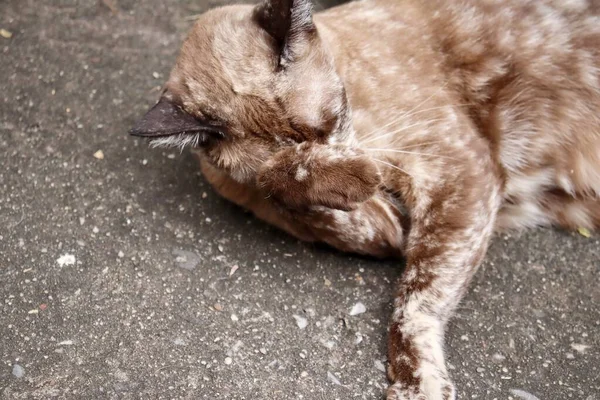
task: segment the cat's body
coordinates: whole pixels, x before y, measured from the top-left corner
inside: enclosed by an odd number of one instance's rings
[[[494,228],[550,225],[598,227],[600,223],[600,1],[469,1],[369,0],[351,3],[315,15],[313,24],[307,2],[274,0],[258,7],[234,6],[211,11],[202,17],[184,45],[161,102],[134,131],[154,138],[156,144],[183,144],[202,141],[201,160],[205,176],[223,196],[253,211],[256,215],[304,240],[324,241],[340,249],[379,256],[406,256],[408,265],[401,279],[389,334],[389,399],[453,399],[455,394],[443,361],[443,328],[481,261]],[[194,117],[175,130],[165,129],[174,105]]]

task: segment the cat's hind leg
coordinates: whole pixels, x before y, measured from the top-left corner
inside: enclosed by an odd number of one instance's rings
[[[499,231],[534,227],[539,226],[558,226],[570,230],[581,228],[593,230],[600,229],[600,197],[578,195],[574,196],[559,189],[543,191],[535,197],[507,202],[503,205],[498,215],[496,227]]]
[[[549,216],[553,223],[567,229],[586,228],[592,230],[600,229],[600,197],[584,196],[571,196],[570,194],[560,191],[552,191],[545,194],[542,199],[542,207]]]

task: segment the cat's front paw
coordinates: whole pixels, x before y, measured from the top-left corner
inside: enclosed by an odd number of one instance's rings
[[[403,385],[398,383],[393,385],[388,388],[386,396],[386,400],[429,400],[418,388],[412,387],[406,387]]]
[[[398,381],[388,388],[386,396],[386,400],[455,400],[456,397],[454,385],[449,380],[432,377],[425,377],[420,380],[420,385],[408,385]]]
[[[360,151],[341,146],[333,146],[310,143],[304,143],[297,146],[285,149],[279,152],[260,169],[258,176],[258,185],[270,196],[291,209],[304,209],[314,206],[323,206],[329,208],[344,210],[353,210],[357,204],[367,200],[375,194],[381,182],[381,177],[376,164]]]

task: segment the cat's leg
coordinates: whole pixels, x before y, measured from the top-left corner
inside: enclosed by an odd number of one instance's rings
[[[444,333],[446,324],[466,290],[468,284],[485,254],[499,205],[499,185],[490,178],[487,182],[482,179],[467,187],[459,185],[450,193],[433,194],[428,204],[413,210],[412,226],[406,246],[407,267],[401,278],[394,304],[394,309],[389,332],[389,360],[388,375],[393,384],[388,390],[387,400],[455,400],[455,390],[447,371],[444,359]]]
[[[341,145],[335,146],[318,144],[313,142],[305,142],[298,145],[281,150],[265,163],[259,172],[257,179],[258,185],[276,200],[281,202],[285,207],[299,211],[304,211],[317,206],[341,210],[351,210],[370,198],[378,191],[381,179],[377,165],[366,155],[358,150]]]
[[[325,188],[317,189],[311,188],[310,193],[304,193],[300,190],[295,191],[295,198],[291,204],[285,204],[286,197],[279,198],[276,193],[270,193],[252,186],[240,183],[199,157],[202,171],[204,176],[218,194],[230,201],[254,213],[256,217],[269,223],[304,241],[318,241],[326,243],[342,251],[381,257],[400,256],[402,251],[403,233],[403,224],[408,217],[402,213],[392,197],[382,192],[377,193],[363,202],[356,203],[356,193],[370,193],[376,189],[378,171],[374,168],[363,170],[358,162],[356,172],[351,168],[344,170],[348,177],[338,169],[339,158],[335,158],[331,168],[326,168],[325,161],[312,152],[303,152],[304,157],[294,157],[294,162],[304,159],[303,167],[307,174],[315,175],[317,166],[319,170],[318,178],[326,182],[341,181],[350,193],[346,195],[337,194],[337,205],[346,210],[329,208],[319,204],[300,203],[300,198],[309,203],[323,195],[328,202]],[[294,166],[280,163],[270,164],[261,173],[262,185],[268,188],[283,187],[291,187],[289,180],[296,180],[297,171]],[[352,175],[368,172],[376,176],[371,178],[357,179]],[[371,185],[361,189],[360,185]],[[310,155],[312,161],[306,159]]]
[[[237,205],[252,212],[258,218],[276,227],[301,240],[310,242],[318,240],[314,234],[303,224],[298,222],[290,213],[278,206],[268,199],[262,191],[255,187],[247,184],[243,184],[234,180],[224,172],[214,167],[199,155],[197,155],[203,175],[208,182],[219,195]]]
[[[500,210],[497,221],[496,230],[518,229],[530,227],[555,225],[567,229],[587,228],[591,230],[600,229],[600,198],[584,194],[572,195],[560,190],[552,190],[538,193],[533,197],[506,202]]]
[[[593,197],[588,195],[584,195],[577,197],[571,196],[565,192],[555,192],[545,193],[541,200],[543,209],[547,215],[549,215],[553,223],[567,229],[587,228],[593,230],[600,229],[600,197]]]
[[[407,267],[399,286],[390,332],[389,351],[389,376],[393,383],[388,392],[388,400],[451,400],[455,398],[454,387],[448,376],[444,361],[443,344],[445,326],[485,254],[500,202],[500,182],[495,178],[490,161],[483,155],[476,155],[451,169],[441,168],[431,172],[439,175],[436,179],[437,184],[423,187],[416,185],[409,191],[410,227],[407,239],[396,241],[395,246],[406,249]],[[300,149],[287,149],[274,157],[259,174],[259,181],[274,197],[294,208],[305,209],[305,215],[310,217],[311,210],[323,208],[338,216],[333,225],[322,218],[327,212],[323,210],[311,224],[319,228],[319,218],[325,225],[325,234],[321,234],[321,239],[342,240],[342,244],[333,242],[334,246],[341,248],[348,246],[360,247],[360,240],[353,236],[359,231],[357,221],[367,221],[366,230],[375,229],[382,225],[378,218],[386,212],[376,212],[368,206],[382,195],[381,191],[371,194],[374,177],[361,176],[371,170],[366,159],[360,155],[338,156],[335,149],[305,143]],[[370,235],[369,239],[382,241],[379,235]],[[397,239],[402,237],[401,228],[395,231]],[[335,202],[324,205],[333,197]],[[346,161],[358,162],[354,166]]]
[[[389,257],[402,258],[404,240],[408,222],[408,216],[402,213],[395,201],[383,192],[379,192],[369,199],[356,205],[354,209],[347,211],[322,207],[317,207],[301,214],[297,218],[307,225],[319,240],[343,251],[379,257]]]
[[[258,185],[267,194],[269,199],[279,204],[293,217],[296,224],[301,224],[311,231],[317,239],[343,251],[382,257],[401,257],[408,216],[400,203],[392,196],[381,189],[381,179],[377,165],[361,151],[343,146],[322,145],[312,142],[306,142],[299,145],[285,149],[279,152],[260,169],[257,179]]]

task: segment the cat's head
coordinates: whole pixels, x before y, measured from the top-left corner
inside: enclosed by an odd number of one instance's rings
[[[350,113],[343,84],[335,69],[333,57],[313,21],[310,0],[267,0],[262,4],[255,6],[243,5],[223,7],[209,11],[199,18],[183,45],[160,100],[132,130],[132,134],[151,138],[152,144],[182,147],[188,145],[198,146],[208,161],[217,167],[226,171],[236,180],[246,182],[253,180],[259,167],[276,152],[284,147],[307,141],[316,141],[321,143],[348,142],[353,136]]]

